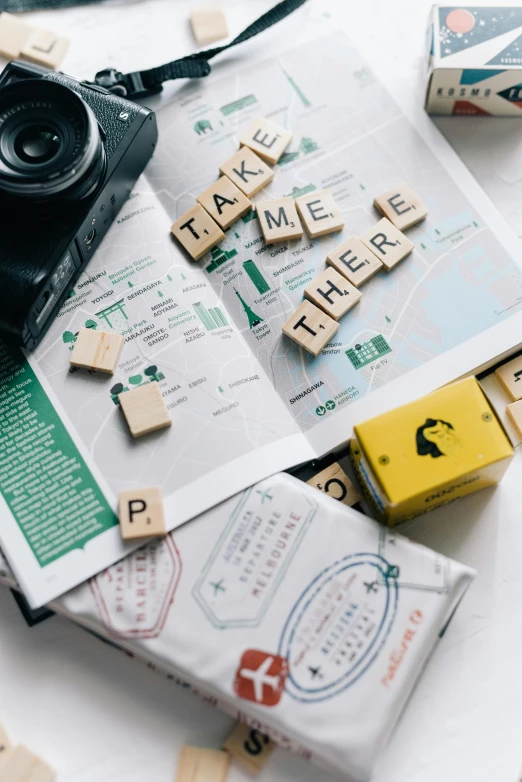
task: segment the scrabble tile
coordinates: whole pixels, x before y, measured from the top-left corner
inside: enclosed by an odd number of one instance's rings
[[[0,778],[1,782],[53,782],[56,776],[55,771],[36,755],[31,752],[23,745],[17,745],[8,755],[5,761],[0,768]]]
[[[165,524],[162,494],[160,487],[142,487],[123,491],[119,493],[119,516],[121,536],[125,539],[133,539],[152,536],[167,535]]]
[[[37,28],[31,35],[20,52],[22,58],[36,64],[52,69],[57,69],[61,64],[69,48],[69,40],[50,31]]]
[[[225,16],[220,3],[208,3],[193,9],[190,15],[190,21],[194,37],[199,46],[206,45],[225,38],[229,35]]]
[[[240,141],[240,146],[247,146],[268,163],[272,165],[276,164],[279,159],[290,142],[293,134],[284,128],[264,118],[256,118],[241,136]]]
[[[507,413],[515,428],[518,435],[522,438],[522,400],[514,402],[507,406]]]
[[[9,753],[12,748],[8,737],[6,732],[0,723],[0,768],[7,758]]]
[[[205,749],[189,746],[183,746],[179,754],[176,782],[225,782],[228,774],[229,757],[227,753],[219,750]]]
[[[310,302],[305,300],[282,327],[283,333],[313,355],[317,356],[338,330],[339,324],[320,309]]]
[[[124,415],[133,437],[138,437],[171,425],[171,419],[157,382],[152,382],[147,384],[119,394],[118,398]]]
[[[244,764],[252,774],[257,774],[264,766],[275,747],[275,743],[270,740],[267,736],[259,731],[241,723],[237,723],[233,731],[224,742],[223,747],[233,758]]]
[[[307,481],[308,484],[327,494],[331,497],[348,506],[354,506],[361,498],[361,496],[349,478],[344,472],[338,463],[334,463]]]
[[[389,271],[409,254],[411,253],[414,247],[413,243],[386,218],[382,218],[375,226],[364,234],[361,239],[364,245],[380,259],[385,269]]]
[[[513,401],[522,400],[522,355],[521,355],[504,364],[495,370],[495,374]]]
[[[325,190],[316,191],[309,193],[296,199],[296,207],[310,238],[314,238],[342,230],[344,226],[344,219],[340,211],[335,202],[330,190],[324,189]]]
[[[329,267],[304,288],[304,295],[317,306],[323,310],[331,317],[337,320],[348,312],[361,299],[362,295],[360,291],[349,283],[346,278],[334,269]]]
[[[171,232],[187,251],[194,260],[198,260],[206,253],[224,239],[225,235],[219,226],[199,203],[197,204],[171,225]]]
[[[303,234],[303,229],[296,208],[294,199],[290,197],[283,197],[283,198],[264,201],[256,204],[257,215],[259,220],[264,238],[266,243],[275,243],[300,238]]]
[[[242,216],[252,209],[252,203],[228,177],[222,176],[212,185],[199,195],[196,199],[224,231],[226,229]]]
[[[374,206],[397,227],[401,231],[406,229],[425,219],[428,213],[426,208],[416,194],[406,182],[402,182],[393,188],[381,194],[374,199]]]
[[[96,370],[113,375],[118,364],[125,340],[123,336],[115,333],[86,328],[80,328],[73,350],[70,355],[70,362],[72,366]]]
[[[372,252],[363,244],[359,238],[353,236],[344,242],[329,253],[326,259],[326,263],[333,267],[349,281],[353,286],[358,287],[371,278],[374,274],[383,269],[383,265],[376,255]]]
[[[22,21],[20,17],[7,13],[0,13],[0,55],[10,60],[19,58],[22,50],[36,29]]]
[[[274,173],[272,169],[248,147],[244,146],[234,154],[235,155],[220,166],[220,172],[225,175],[249,198],[250,198],[266,186],[274,178]]]

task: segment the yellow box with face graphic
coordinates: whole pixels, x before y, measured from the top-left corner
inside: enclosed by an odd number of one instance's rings
[[[513,449],[500,423],[475,378],[469,378],[444,387],[421,399],[355,426],[351,447],[352,460],[366,495],[380,519],[386,521],[390,526],[496,483],[501,479],[513,455]]]

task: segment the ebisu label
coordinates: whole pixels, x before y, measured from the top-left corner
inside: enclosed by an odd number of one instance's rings
[[[399,593],[397,582],[399,569],[389,564],[384,558],[372,553],[360,553],[345,557],[321,572],[302,593],[284,627],[276,655],[288,661],[288,674],[285,680],[285,693],[301,702],[317,702],[331,698],[339,694],[363,677],[381,652],[395,620]]]

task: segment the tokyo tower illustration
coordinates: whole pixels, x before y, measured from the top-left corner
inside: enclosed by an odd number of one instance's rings
[[[244,300],[235,287],[234,290],[239,299],[248,318],[249,324],[249,328],[252,329],[256,326],[263,322],[263,319],[253,313],[253,312],[249,306]]]

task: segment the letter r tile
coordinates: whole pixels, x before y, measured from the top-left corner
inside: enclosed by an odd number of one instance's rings
[[[363,244],[378,257],[387,271],[389,271],[415,249],[413,243],[397,228],[386,218],[382,218],[375,226],[360,237]]]
[[[133,539],[153,536],[166,535],[167,531],[165,526],[162,493],[160,487],[144,487],[135,489],[122,491],[119,495],[119,511],[120,529],[123,539]]]

